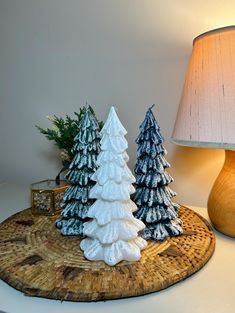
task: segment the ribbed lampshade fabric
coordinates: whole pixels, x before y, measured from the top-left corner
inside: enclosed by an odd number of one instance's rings
[[[235,149],[235,26],[230,26],[211,31],[203,34],[194,39],[192,53],[188,67],[181,99],[172,137],[172,141],[177,144],[190,146],[209,147],[229,149]]]

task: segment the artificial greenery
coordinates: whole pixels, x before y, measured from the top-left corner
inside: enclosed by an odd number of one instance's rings
[[[95,113],[92,107],[89,104],[88,109],[86,105],[79,109],[81,110],[78,112],[80,113],[74,112],[76,119],[72,118],[67,115],[65,118],[59,117],[55,115],[47,118],[53,123],[54,128],[43,128],[37,125],[36,126],[41,133],[49,140],[55,142],[56,146],[67,154],[70,160],[72,160],[74,156],[72,150],[74,143],[74,139],[77,134],[79,130],[79,124],[81,119],[83,115],[87,109],[94,115],[96,119]],[[97,120],[99,126],[100,131],[103,126],[103,122]]]

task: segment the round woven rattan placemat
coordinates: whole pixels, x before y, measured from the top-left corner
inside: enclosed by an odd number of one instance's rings
[[[57,217],[39,216],[33,216],[29,208],[12,216],[0,224],[0,277],[10,285],[28,295],[62,300],[83,301],[93,301],[120,298],[141,295],[163,289],[189,276],[203,267],[213,253],[215,245],[215,237],[209,224],[200,216],[188,208],[181,207],[179,214],[183,222],[184,235],[171,238],[162,242],[149,242],[147,247],[142,253],[142,259],[138,262],[129,262],[123,261],[114,267],[110,267],[101,262],[90,262],[85,259],[79,247],[80,240],[75,237],[63,237],[55,227],[54,222]]]

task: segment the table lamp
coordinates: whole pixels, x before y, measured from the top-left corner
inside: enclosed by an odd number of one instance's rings
[[[172,141],[176,144],[193,147],[218,148],[225,149],[225,160],[224,165],[212,188],[208,201],[208,213],[212,223],[216,229],[230,236],[235,237],[235,150],[235,109],[235,26],[229,26],[210,31],[202,34],[194,39],[192,53],[188,67],[181,99],[172,137]]]

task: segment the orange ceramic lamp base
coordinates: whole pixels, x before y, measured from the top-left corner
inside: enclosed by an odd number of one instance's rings
[[[223,233],[232,237],[235,237],[235,151],[231,150],[225,150],[225,160],[224,165],[212,188],[208,201],[208,213],[211,220],[216,229]]]

